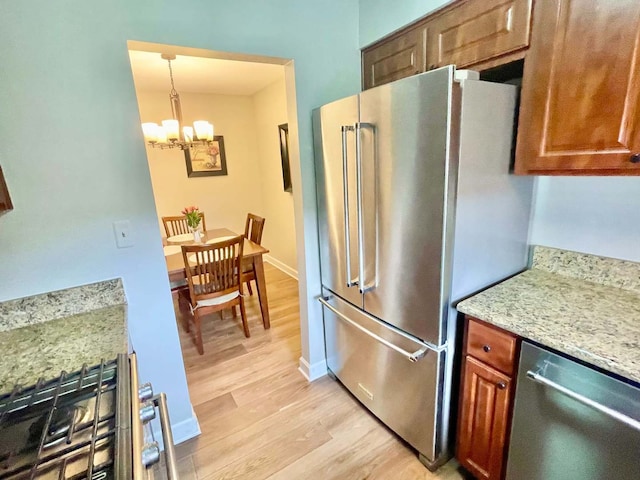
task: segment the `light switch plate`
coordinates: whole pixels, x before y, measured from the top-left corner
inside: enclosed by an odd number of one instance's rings
[[[115,238],[116,236],[116,243],[118,248],[126,248],[134,246],[134,243],[132,235],[130,222],[127,219],[122,221],[117,221],[113,223]]]

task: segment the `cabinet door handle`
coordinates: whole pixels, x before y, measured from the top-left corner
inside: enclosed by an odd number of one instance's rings
[[[491,351],[491,347],[489,345],[485,345],[482,347],[483,351],[487,353]]]
[[[631,163],[640,163],[640,153],[634,153],[636,154],[632,154],[630,158]]]
[[[496,384],[497,388],[503,390],[506,388],[506,383],[501,381]]]

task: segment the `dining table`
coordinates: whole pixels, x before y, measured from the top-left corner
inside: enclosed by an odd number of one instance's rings
[[[223,240],[229,237],[234,237],[239,235],[228,229],[224,228],[217,228],[205,231],[202,235],[201,242],[196,243],[192,235],[188,238],[179,238],[175,239],[163,237],[163,242],[165,253],[165,259],[170,282],[179,282],[186,279],[186,272],[181,249],[167,248],[175,246],[214,243],[215,239]],[[269,314],[266,284],[264,270],[263,255],[270,252],[266,248],[246,238],[245,237],[243,247],[243,263],[248,262],[252,262],[255,273],[256,286],[263,323],[265,329],[270,329],[270,318]]]

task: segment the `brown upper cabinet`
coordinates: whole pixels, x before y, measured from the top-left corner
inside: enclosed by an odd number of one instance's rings
[[[599,174],[640,175],[640,0],[543,0],[535,3],[531,44],[525,61],[516,153],[515,172],[521,174]]]
[[[383,42],[362,52],[362,76],[363,90],[426,71],[426,27],[421,24],[397,33]]]
[[[364,49],[362,53],[362,87],[366,89],[449,64],[454,64],[459,67],[475,67],[480,70],[521,58],[529,43],[532,0],[458,0],[429,16]]]
[[[429,60],[428,69],[453,64],[460,68],[475,66],[480,70],[521,58],[529,44],[532,4],[532,0],[469,0],[458,4],[433,18],[429,24],[427,40],[427,56]]]

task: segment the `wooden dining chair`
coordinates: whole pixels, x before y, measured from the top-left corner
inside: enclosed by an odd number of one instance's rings
[[[258,216],[254,214],[248,213],[245,225],[244,237],[259,245],[261,244],[262,236],[265,222],[265,218]],[[246,284],[250,295],[253,295],[253,293],[250,282],[256,280],[255,271],[252,260],[246,260],[243,264],[244,281]]]
[[[182,245],[182,252],[188,283],[188,290],[179,293],[189,304],[194,323],[197,349],[200,354],[204,354],[201,326],[201,320],[204,315],[230,308],[236,317],[236,305],[240,307],[243,329],[246,337],[250,337],[250,333],[242,293],[242,284],[244,275],[241,268],[243,256],[243,236],[237,236],[230,239],[209,245]],[[190,331],[189,322],[185,328]]]
[[[162,220],[166,235],[167,238],[171,236],[188,233],[192,232],[191,231],[187,223],[186,216],[182,215],[180,216],[163,216]],[[205,216],[203,212],[200,212],[201,224],[201,228],[203,232],[206,232]]]

